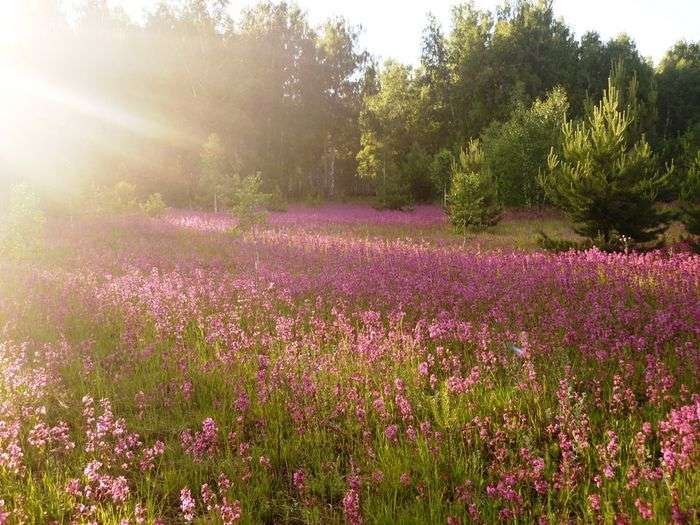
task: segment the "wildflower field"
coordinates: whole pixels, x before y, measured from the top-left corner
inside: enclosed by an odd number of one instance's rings
[[[493,250],[450,237],[439,209],[424,206],[411,213],[381,212],[357,205],[294,209],[271,216],[266,226],[246,233],[231,233],[236,221],[225,216],[179,211],[156,220],[137,216],[48,221],[44,250],[29,260],[0,263],[0,523],[315,523],[319,524],[616,523],[698,523],[700,508],[700,257],[683,253],[607,254],[596,251],[555,255],[504,248]]]

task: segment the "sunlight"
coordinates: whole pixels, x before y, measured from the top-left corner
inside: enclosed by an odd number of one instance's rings
[[[0,17],[0,44],[3,50],[7,50],[8,46],[17,44],[22,38],[29,31],[30,27],[26,4],[7,2],[2,8],[2,14]]]
[[[35,74],[19,70],[0,64],[3,72],[0,82],[4,85],[0,89],[0,103],[3,107],[3,113],[12,122],[28,117],[25,111],[31,111],[35,103],[45,103],[54,104],[68,110],[120,127],[149,138],[157,138],[172,139],[174,134],[166,127],[116,106],[113,102],[106,102],[93,97],[77,94],[50,82]],[[35,123],[41,126],[52,125],[45,115],[35,115],[36,119]]]
[[[172,144],[199,146],[201,139],[180,131],[151,116],[145,117],[141,111],[134,111],[98,89],[75,86],[74,72],[62,69],[61,63],[54,60],[70,49],[71,43],[64,35],[53,32],[48,21],[30,24],[25,13],[18,5],[9,6],[0,20],[0,167],[0,183],[12,179],[14,174],[45,182],[60,179],[59,170],[76,171],[75,156],[71,161],[69,153],[83,150],[89,144],[117,154],[124,145],[113,136],[108,136],[104,130],[120,131],[123,136],[134,136],[137,140],[150,139]],[[98,77],[102,72],[94,70],[87,78]],[[47,48],[56,55],[46,56]]]
[[[677,41],[657,63],[641,53],[657,34],[683,35],[662,25],[663,18],[697,19],[697,7],[669,5],[700,0],[620,0],[609,10],[597,0],[569,21],[559,16],[565,0],[425,0],[413,2],[312,0],[0,0],[0,523],[213,524],[379,525],[389,523],[700,523],[700,41]],[[610,39],[611,12],[621,27],[642,28],[635,20],[652,20],[653,27]]]

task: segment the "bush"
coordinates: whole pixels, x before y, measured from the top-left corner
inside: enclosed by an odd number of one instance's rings
[[[448,212],[453,226],[461,233],[466,236],[469,231],[479,231],[498,223],[502,217],[503,209],[499,201],[497,189],[491,176],[485,166],[483,152],[479,140],[472,140],[460,153],[458,161],[453,164],[451,188],[448,200]]]
[[[624,246],[638,246],[642,243],[653,243],[666,228],[671,215],[656,207],[657,194],[667,185],[669,173],[660,174],[648,143],[642,138],[633,145],[628,144],[628,132],[632,119],[626,111],[620,111],[618,93],[611,82],[600,103],[586,121],[577,124],[565,123],[562,129],[564,137],[562,155],[551,151],[548,160],[548,173],[541,176],[540,181],[549,199],[564,210],[574,222],[574,230],[603,248],[610,249],[616,245],[616,238],[625,239]]]
[[[166,205],[161,194],[159,193],[152,193],[141,206],[143,212],[150,217],[159,217],[163,215],[167,209]]]
[[[26,184],[17,184],[11,189],[5,213],[0,218],[0,252],[3,258],[20,259],[36,254],[42,247],[45,217],[40,205],[40,200],[37,194]]]

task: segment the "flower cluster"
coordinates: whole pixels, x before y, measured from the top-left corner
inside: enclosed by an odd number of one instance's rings
[[[693,522],[700,519],[696,485],[700,471],[700,257],[682,253],[609,254],[596,251],[560,254],[468,250],[421,234],[440,227],[445,219],[435,207],[419,207],[411,214],[378,211],[358,205],[292,209],[286,214],[272,214],[269,224],[235,236],[226,233],[236,221],[224,215],[174,212],[160,219],[125,217],[80,219],[79,226],[53,219],[45,255],[22,265],[0,260],[0,523],[62,523],[279,522],[364,523],[416,521],[430,523]]]

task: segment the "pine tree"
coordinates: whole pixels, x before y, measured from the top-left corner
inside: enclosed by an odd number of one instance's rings
[[[602,100],[585,121],[575,124],[568,120],[563,126],[563,148],[561,156],[551,151],[548,160],[548,171],[539,178],[548,198],[563,209],[573,221],[576,232],[595,241],[603,249],[615,248],[616,239],[626,238],[630,244],[648,243],[656,240],[666,229],[671,215],[656,208],[656,196],[667,184],[671,168],[660,174],[648,143],[643,136],[631,146],[628,142],[632,119],[628,112],[620,109],[619,92],[610,80]]]
[[[501,220],[503,210],[499,201],[495,183],[491,175],[485,167],[484,156],[480,141],[472,140],[460,153],[458,160],[453,164],[451,188],[448,199],[448,212],[453,226],[466,237],[467,233],[471,231],[479,231],[496,224]]]

